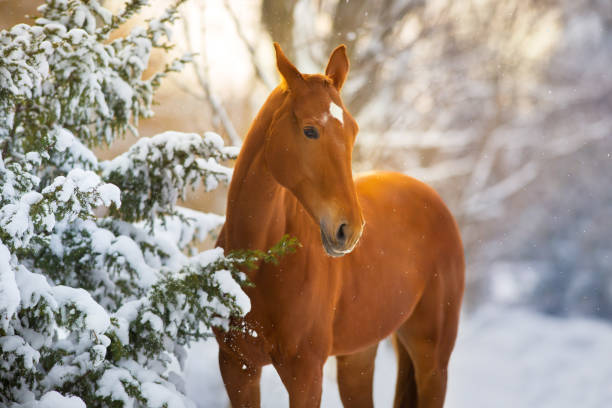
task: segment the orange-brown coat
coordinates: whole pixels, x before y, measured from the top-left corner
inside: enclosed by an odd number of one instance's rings
[[[233,407],[260,407],[259,381],[262,365],[273,364],[288,391],[291,408],[320,406],[323,364],[330,355],[338,357],[338,380],[342,401],[346,407],[372,407],[372,381],[375,352],[379,341],[393,333],[399,360],[395,407],[441,407],[444,401],[447,366],[456,336],[464,283],[464,257],[459,231],[452,216],[437,193],[425,184],[399,173],[377,172],[352,178],[351,155],[358,126],[344,106],[339,93],[348,72],[348,61],[343,45],[333,51],[324,76],[300,74],[275,43],[278,67],[284,82],[271,93],[250,128],[237,161],[228,197],[227,219],[217,243],[227,251],[244,248],[266,250],[286,234],[297,237],[303,246],[296,253],[282,258],[279,265],[264,264],[248,275],[255,285],[246,289],[252,306],[244,321],[249,331],[215,331],[220,346],[219,359],[222,376]]]

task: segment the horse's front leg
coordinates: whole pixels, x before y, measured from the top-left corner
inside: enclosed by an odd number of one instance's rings
[[[280,377],[288,392],[289,396],[290,408],[318,408],[321,402],[323,369],[326,357],[304,350],[300,350],[288,358],[279,359],[274,361],[274,365]]]
[[[226,352],[221,349],[219,351],[219,365],[226,390],[233,408],[260,408],[260,388],[261,366],[255,366],[244,361],[238,358],[235,354]]]

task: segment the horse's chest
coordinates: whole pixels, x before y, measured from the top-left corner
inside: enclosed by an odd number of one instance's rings
[[[299,327],[303,329],[313,326],[317,321],[326,320],[333,313],[334,305],[337,299],[336,288],[326,282],[320,282],[304,276],[294,279],[289,279],[281,273],[274,282],[268,282],[255,287],[249,294],[252,305],[252,316],[248,316],[254,320],[253,324],[259,324],[274,329],[275,332],[285,330],[293,330]]]
[[[315,335],[326,337],[324,331],[329,329],[334,316],[335,304],[338,298],[337,289],[338,284],[336,279],[330,279],[328,274],[323,270],[304,271],[286,264],[282,264],[278,266],[260,268],[254,286],[246,290],[251,300],[251,310],[244,320],[246,325],[256,331],[262,340],[258,347],[273,348],[300,341],[301,337]]]

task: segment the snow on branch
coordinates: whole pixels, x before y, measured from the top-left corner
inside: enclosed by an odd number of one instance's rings
[[[200,135],[169,132],[141,141],[117,159],[100,164],[90,147],[111,142],[129,130],[135,133],[138,118],[150,115],[153,93],[167,73],[180,70],[187,57],[175,61],[147,80],[141,79],[153,48],[169,49],[170,25],[176,17],[176,4],[158,18],[109,43],[108,34],[147,3],[140,0],[129,1],[118,15],[113,15],[95,0],[46,0],[34,25],[23,24],[0,32],[0,406],[56,406],[191,407],[179,384],[181,375],[171,372],[170,363],[183,355],[181,347],[192,340],[209,336],[212,324],[230,328],[229,319],[248,311],[246,297],[240,286],[246,283],[243,260],[224,256],[221,250],[188,256],[186,250],[195,239],[202,239],[223,223],[223,217],[174,207],[177,199],[203,179],[207,191],[230,179],[232,170],[218,163],[236,157],[237,149],[223,146],[221,138],[213,133]],[[110,207],[108,217],[94,217],[95,207]]]
[[[150,138],[142,138],[125,153],[110,161],[102,163],[103,177],[120,188],[122,192],[122,206],[120,212],[121,218],[127,221],[139,221],[144,220],[151,223],[157,215],[172,215],[177,199],[184,198],[188,187],[195,189],[203,178],[206,191],[216,188],[219,182],[228,182],[231,176],[231,170],[218,162],[236,158],[236,149],[224,147],[221,137],[208,131],[203,137],[192,133],[166,132]]]
[[[212,236],[225,222],[225,217],[214,213],[205,213],[178,206],[175,209],[175,215],[170,216],[157,220],[154,229],[163,231],[166,236],[176,242],[178,246],[181,250],[188,247],[193,241],[204,241],[208,236]]]
[[[109,206],[113,205],[120,206],[119,191],[115,185],[102,183],[98,175],[90,171],[84,171],[80,169],[73,169],[65,176],[58,176],[52,184],[44,188],[41,192],[31,191],[23,194],[19,200],[5,205],[0,208],[0,235],[4,237],[4,241],[13,248],[26,247],[37,229],[41,231],[52,231],[57,221],[67,218],[70,222],[78,217],[92,217],[94,208],[101,205]]]

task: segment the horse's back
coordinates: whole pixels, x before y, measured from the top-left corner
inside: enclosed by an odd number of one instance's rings
[[[409,246],[413,248],[426,247],[455,252],[458,257],[463,258],[463,250],[457,224],[442,199],[435,190],[423,182],[400,173],[392,172],[370,172],[356,177],[355,184],[360,203],[364,213],[364,217],[372,232],[376,231],[391,238],[403,241],[403,247]],[[376,245],[365,241],[365,245]],[[393,231],[398,234],[393,236]]]
[[[442,282],[448,295],[457,296],[462,292],[464,267],[463,250],[457,226],[452,216],[440,197],[432,188],[417,180],[399,173],[377,172],[358,176],[354,181],[366,224],[359,244],[351,254],[345,256],[342,271],[342,293],[339,300],[335,331],[337,336],[334,347],[336,353],[350,352],[385,337],[397,329],[410,315],[418,303],[429,282],[434,276]],[[346,316],[351,316],[350,322],[345,320]]]

